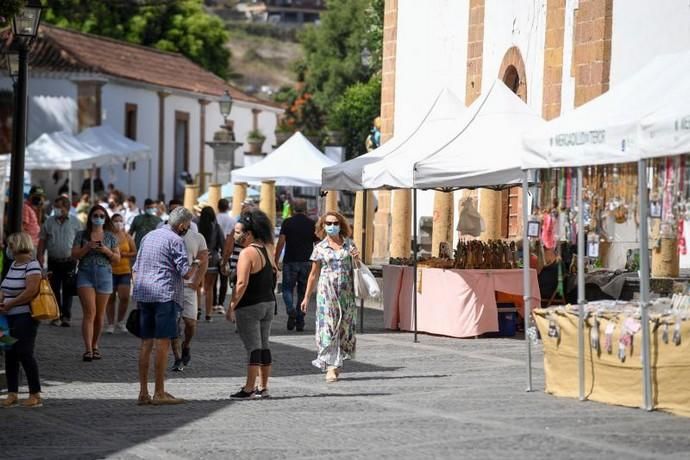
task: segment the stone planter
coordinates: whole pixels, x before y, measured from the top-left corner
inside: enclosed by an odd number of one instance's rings
[[[275,131],[276,145],[280,146],[281,145],[289,139],[293,134],[292,132],[286,131]]]
[[[262,147],[265,140],[266,139],[248,139],[249,151],[248,153],[254,155],[258,155],[262,154]]]

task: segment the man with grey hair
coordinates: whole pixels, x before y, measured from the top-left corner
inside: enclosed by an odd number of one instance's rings
[[[136,262],[133,268],[134,274],[133,298],[138,302],[140,334],[142,340],[139,359],[140,392],[138,400],[139,405],[150,404],[157,405],[178,404],[184,401],[166,393],[164,388],[165,374],[171,342],[178,334],[177,319],[184,303],[184,280],[191,280],[192,284],[197,285],[199,281],[199,259],[189,263],[183,238],[189,230],[193,216],[187,209],[180,207],[171,212],[168,226],[151,231],[142,239]],[[155,391],[152,399],[148,391],[148,373],[151,353],[154,343],[156,348],[155,361]]]
[[[283,260],[282,292],[288,316],[287,329],[292,330],[303,331],[305,322],[300,306],[305,294],[307,281],[311,266],[310,258],[313,251],[314,244],[318,239],[315,233],[315,222],[306,215],[306,201],[302,199],[296,199],[293,204],[294,216],[286,219],[281,226],[280,235],[276,249],[275,256],[276,266],[280,267],[279,262],[283,248],[286,248]],[[294,296],[295,288],[297,292],[296,300]]]

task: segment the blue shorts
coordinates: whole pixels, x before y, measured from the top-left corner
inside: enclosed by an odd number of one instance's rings
[[[109,266],[91,265],[84,267],[79,267],[77,275],[77,288],[94,288],[97,294],[111,294],[113,291],[113,283],[112,268]]]
[[[173,301],[158,303],[138,302],[140,325],[140,337],[143,339],[172,339],[177,338],[178,332],[177,321],[180,315],[181,308]]]
[[[113,274],[112,276],[113,284],[114,288],[122,285],[129,286],[131,285],[131,273],[127,273],[123,274]]]

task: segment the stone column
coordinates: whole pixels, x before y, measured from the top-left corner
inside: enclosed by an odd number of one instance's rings
[[[494,190],[481,189],[479,192],[479,207],[478,211],[484,220],[486,230],[481,235],[481,239],[485,241],[501,238],[501,223],[502,209],[501,192],[493,191]]]
[[[208,196],[208,201],[216,213],[219,211],[217,206],[219,201],[221,197],[221,184],[214,183],[209,185]]]
[[[275,225],[276,219],[276,208],[275,185],[275,181],[264,181],[261,183],[260,202],[260,209],[270,218],[271,222]]]
[[[367,191],[367,214],[364,218],[364,205],[363,200],[365,192],[360,191],[356,193],[354,219],[353,238],[357,247],[361,249],[363,247],[362,240],[362,230],[366,222],[366,243],[365,254],[363,252],[364,262],[368,264],[371,262],[373,252],[374,232],[373,228],[374,210],[374,201],[373,192]]]
[[[248,184],[243,182],[239,182],[234,184],[233,198],[232,203],[232,216],[239,216],[241,213],[242,203],[246,200],[247,194],[247,188]]]
[[[392,192],[392,213],[391,236],[390,258],[409,258],[411,253],[411,227],[410,223],[412,219],[411,206],[411,190],[396,190]]]
[[[332,212],[330,211],[338,212],[338,192],[331,190],[327,192],[325,200],[325,212]]]
[[[453,204],[453,193],[436,191],[434,198],[433,226],[432,235],[432,257],[439,257],[439,247],[440,243],[445,242],[452,246],[453,236],[453,217],[454,213]]]
[[[195,184],[190,185],[185,185],[184,200],[184,207],[190,211],[190,212],[194,212],[194,206],[197,201],[199,193],[199,186]]]

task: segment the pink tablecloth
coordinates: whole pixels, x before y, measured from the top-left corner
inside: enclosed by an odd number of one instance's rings
[[[498,316],[495,294],[497,291],[523,296],[523,270],[449,270],[429,268],[420,268],[418,285],[422,291],[418,295],[418,331],[455,337],[473,337],[485,333],[498,331]],[[389,265],[383,267],[384,321],[386,328],[410,331],[414,329],[414,322],[412,298],[413,292],[413,268]],[[537,307],[540,303],[540,297],[536,271],[531,269],[531,278],[532,306]]]

